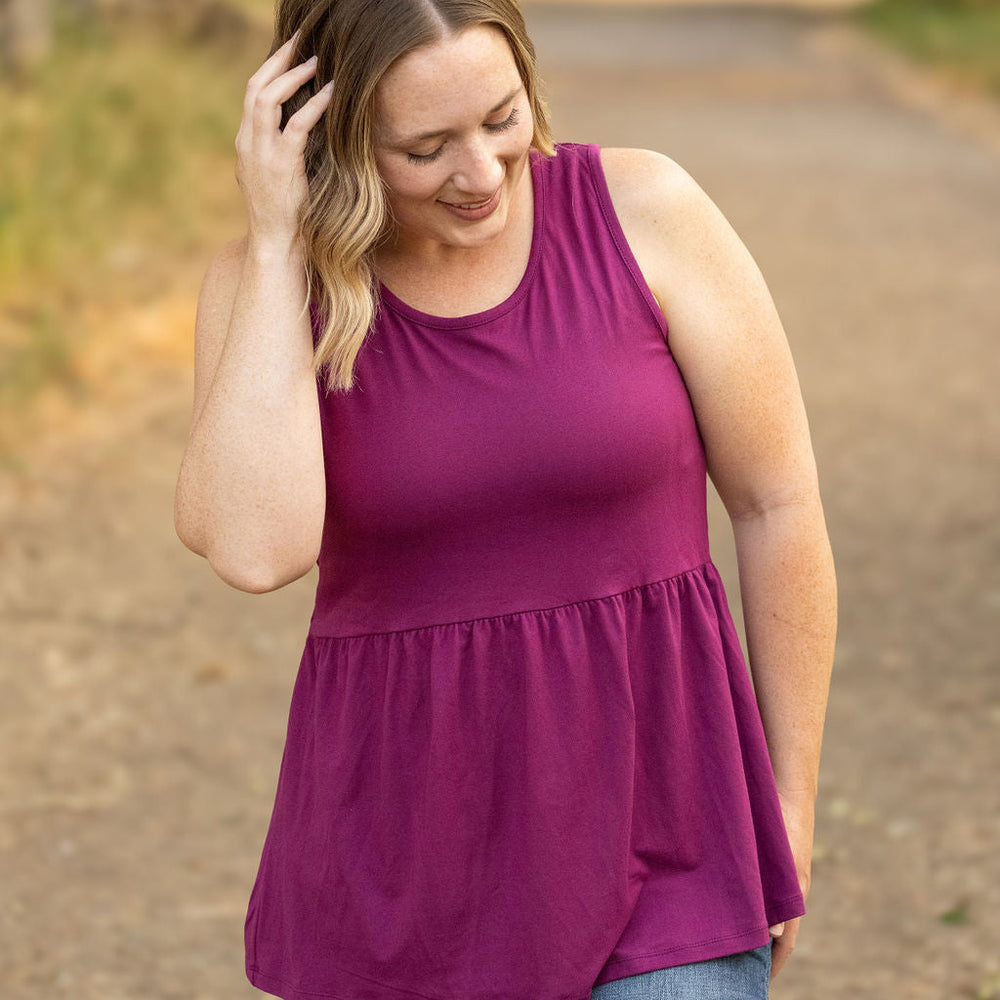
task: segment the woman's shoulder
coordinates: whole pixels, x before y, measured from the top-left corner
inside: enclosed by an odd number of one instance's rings
[[[625,147],[606,147],[590,142],[557,142],[555,160],[567,153],[567,161],[578,165],[577,169],[594,174],[596,168],[602,175],[613,208],[629,242],[670,239],[676,242],[686,237],[697,239],[697,227],[675,225],[679,220],[696,218],[708,206],[715,208],[705,192],[686,169],[672,157],[652,149]]]
[[[606,147],[594,142],[565,141],[555,143],[555,156],[542,158],[557,161],[564,159],[571,162],[592,163],[595,152],[599,158],[602,170],[613,194],[618,187],[626,189],[654,184],[658,186],[674,184],[694,183],[690,176],[678,162],[667,155],[654,150],[643,148]]]
[[[621,214],[649,216],[659,219],[672,210],[678,210],[706,195],[688,171],[672,157],[660,152],[644,148],[599,147],[600,162],[614,207]]]
[[[678,262],[697,260],[713,215],[718,215],[718,210],[688,171],[672,157],[653,150],[642,148],[600,147],[599,159],[612,205],[624,235],[654,297],[662,303],[684,292],[674,287],[674,276],[680,273]]]
[[[601,160],[605,170],[609,169],[616,173],[635,174],[639,176],[656,177],[665,173],[684,171],[677,161],[662,152],[646,148],[598,146]]]

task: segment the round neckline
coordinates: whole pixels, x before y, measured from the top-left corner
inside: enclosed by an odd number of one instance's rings
[[[482,325],[502,316],[516,306],[526,294],[532,282],[540,256],[544,230],[544,174],[540,168],[542,156],[535,148],[529,148],[529,162],[533,196],[533,222],[531,244],[526,268],[515,290],[503,301],[485,310],[460,316],[438,316],[417,309],[401,299],[380,281],[378,282],[381,300],[396,312],[416,322],[437,328],[454,329]]]

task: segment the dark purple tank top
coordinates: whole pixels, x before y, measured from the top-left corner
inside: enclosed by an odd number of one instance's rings
[[[327,485],[327,507],[315,606],[293,691],[274,807],[246,917],[246,972],[253,985],[286,999],[587,1000],[593,986],[616,978],[752,949],[769,942],[768,926],[805,913],[752,685],[708,544],[704,450],[662,315],[640,272],[614,212],[596,145],[562,143],[553,159],[531,152],[534,228],[529,263],[518,288],[502,304],[470,316],[446,318],[423,314],[382,287],[380,313],[358,355],[352,391],[326,394],[318,380]]]

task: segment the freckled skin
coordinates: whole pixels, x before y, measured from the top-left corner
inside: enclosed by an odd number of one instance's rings
[[[524,242],[526,218],[530,244],[530,194],[526,182],[533,125],[530,106],[508,43],[498,28],[480,25],[406,54],[389,69],[376,91],[376,164],[389,189],[389,202],[398,226],[397,238],[380,252],[376,264],[384,274],[415,276],[419,272],[438,281],[450,274],[483,270]],[[442,203],[465,204],[486,200],[500,186],[500,204],[489,217],[473,222],[455,217]],[[447,134],[407,143],[398,140],[440,129]],[[494,112],[495,105],[516,90],[510,102]],[[435,158],[415,163],[409,155],[426,156],[436,154]]]
[[[706,452],[708,471],[733,522],[751,672],[786,825],[804,897],[809,891],[818,769],[837,624],[837,589],[807,419],[789,346],[775,305],[756,262],[720,210],[684,169],[667,156],[646,149],[602,149],[601,156],[612,200],[628,243],[668,323],[668,342],[687,387]],[[793,950],[801,917],[786,921],[772,947],[772,980]]]

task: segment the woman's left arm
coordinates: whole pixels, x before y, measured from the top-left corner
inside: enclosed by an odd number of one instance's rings
[[[706,452],[709,471],[734,527],[751,673],[788,832],[804,893],[808,891],[819,761],[836,632],[836,582],[805,410],[784,328],[757,264],[719,209],[689,175],[670,158],[644,150],[630,150],[616,172],[632,181],[621,198],[647,279],[667,318],[669,344],[687,385]]]

